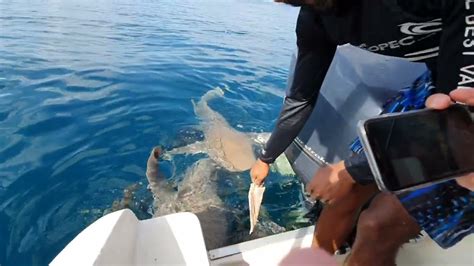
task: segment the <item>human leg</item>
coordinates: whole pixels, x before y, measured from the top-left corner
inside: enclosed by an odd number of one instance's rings
[[[374,198],[368,209],[362,212],[357,227],[357,233],[355,242],[352,249],[352,252],[348,259],[348,265],[361,265],[365,266],[376,265],[395,265],[395,261],[398,250],[402,245],[418,235],[421,229],[416,222],[405,209],[396,196],[388,193],[381,193]]]
[[[315,249],[321,248],[332,254],[344,244],[354,227],[359,212],[363,205],[378,191],[375,185],[369,185],[365,186],[359,185],[355,185],[352,191],[343,198],[336,202],[325,206],[317,222],[313,238],[312,247]]]

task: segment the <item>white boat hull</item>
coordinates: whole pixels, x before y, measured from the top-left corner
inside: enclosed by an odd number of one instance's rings
[[[106,265],[232,265],[292,265],[296,264],[326,265],[337,265],[344,261],[345,256],[337,256],[333,258],[324,252],[314,253],[310,249],[314,227],[309,227],[213,250],[207,251],[205,246],[200,224],[196,216],[190,213],[179,213],[151,219],[139,221],[130,210],[126,209],[109,214],[101,218],[88,227],[66,246],[50,265],[54,266],[93,265],[99,266]],[[474,237],[470,236],[451,249],[445,250],[438,247],[434,242],[427,238],[416,244],[406,244],[402,249],[397,259],[398,265],[474,265]]]

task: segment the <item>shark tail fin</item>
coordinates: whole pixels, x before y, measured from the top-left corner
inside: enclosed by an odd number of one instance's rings
[[[215,98],[222,97],[224,96],[224,90],[219,87],[217,87],[213,89],[206,92],[197,103],[193,100],[191,100],[193,105],[194,110],[196,115],[200,117],[205,117],[207,113],[208,114],[213,113],[213,112],[208,105],[208,101],[209,101]]]
[[[217,87],[213,89],[208,91],[201,97],[201,101],[206,102],[212,99],[219,97],[223,97],[224,95],[224,91],[222,88],[218,87]]]

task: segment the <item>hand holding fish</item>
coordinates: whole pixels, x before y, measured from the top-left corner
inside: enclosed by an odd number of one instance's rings
[[[259,213],[262,200],[265,189],[263,185],[265,180],[269,173],[269,164],[266,163],[258,159],[251,168],[250,173],[251,178],[252,182],[250,186],[248,197],[249,203],[250,228],[249,235],[253,232],[258,220]]]
[[[265,180],[269,173],[269,168],[270,170],[269,164],[266,163],[258,159],[251,168],[250,173],[251,178],[252,182],[258,186],[262,186]]]

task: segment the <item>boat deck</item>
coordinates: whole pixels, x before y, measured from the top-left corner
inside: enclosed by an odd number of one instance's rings
[[[344,260],[346,256],[335,256],[335,260],[322,251],[314,253],[310,251],[313,230],[315,226],[311,226],[297,230],[283,233],[276,235],[267,237],[209,251],[208,254],[212,265],[293,265],[302,265],[306,264],[317,265],[340,265]],[[409,243],[404,245],[397,258],[397,265],[474,265],[474,236],[471,235],[453,248],[446,250],[440,248],[437,244],[427,237],[416,243]]]
[[[207,252],[198,217],[191,213],[178,213],[141,221],[129,210],[125,209],[107,215],[101,218],[88,227],[72,240],[51,263],[52,266],[73,265],[189,265],[219,265],[223,266],[236,265],[341,265],[346,257],[340,256],[331,257],[323,251],[315,252],[310,249],[314,227],[308,227],[234,245],[213,250]],[[398,265],[474,265],[474,236],[471,235],[451,249],[445,250],[438,247],[434,242],[427,238],[418,243],[405,245],[400,252],[397,259]]]

